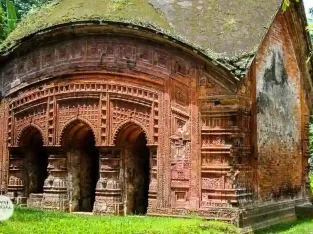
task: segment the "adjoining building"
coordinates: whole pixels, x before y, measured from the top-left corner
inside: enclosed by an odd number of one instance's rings
[[[241,227],[261,228],[279,222],[295,218],[295,205],[310,202],[310,191],[308,183],[308,132],[312,90],[312,63],[306,61],[311,48],[309,36],[305,30],[306,20],[302,3],[294,4],[283,14],[280,0],[243,1],[239,0],[226,1],[132,0],[59,0],[26,17],[3,43],[0,59],[1,98],[0,111],[0,131],[1,189],[17,203],[32,207],[70,211],[86,211],[102,214],[141,214],[186,217],[195,215],[230,222]]]

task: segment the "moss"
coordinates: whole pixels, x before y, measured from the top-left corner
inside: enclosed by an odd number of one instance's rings
[[[25,17],[24,19],[2,44],[2,48],[7,48],[14,44],[19,40],[24,37],[37,32],[50,26],[56,25],[68,22],[72,22],[84,20],[107,20],[112,21],[127,22],[142,25],[149,25],[160,30],[167,31],[171,31],[169,24],[163,16],[155,11],[155,9],[145,0],[87,0],[89,1],[81,0],[64,0],[62,1],[58,0],[38,10],[34,13]]]
[[[35,13],[28,15],[8,37],[0,48],[0,53],[13,47],[21,39],[27,36],[54,25],[85,20],[92,20],[122,22],[138,25],[153,29],[173,38],[190,46],[207,56],[226,68],[236,77],[243,77],[248,66],[263,38],[268,29],[267,27],[272,20],[280,6],[282,0],[232,0],[231,3],[227,0],[214,0],[196,1],[190,0],[182,1],[178,0],[168,1],[165,5],[163,0],[56,0],[54,2],[36,11]]]

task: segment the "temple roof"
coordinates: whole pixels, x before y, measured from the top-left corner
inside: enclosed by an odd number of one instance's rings
[[[58,0],[50,4],[25,17],[13,32],[8,37],[4,42],[2,46],[2,52],[13,47],[19,41],[25,37],[33,34],[47,28],[65,23],[93,20],[120,22],[129,23],[146,27],[170,36],[187,44],[198,50],[202,51],[205,55],[219,62],[228,66],[234,66],[246,70],[257,49],[269,28],[283,0],[178,0],[62,0]]]

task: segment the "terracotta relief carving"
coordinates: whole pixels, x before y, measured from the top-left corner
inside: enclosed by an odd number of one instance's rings
[[[45,155],[47,159],[46,173],[40,172],[44,180],[42,189],[30,192],[28,180],[24,172],[26,154],[10,159],[9,182],[8,190],[13,198],[32,207],[120,215],[134,213],[185,215],[191,215],[191,208],[200,214],[215,217],[224,217],[230,220],[237,218],[230,208],[250,200],[251,191],[246,187],[250,186],[251,168],[244,167],[250,155],[249,125],[250,117],[250,104],[233,95],[207,73],[197,66],[190,60],[147,45],[140,45],[135,41],[127,42],[102,38],[98,39],[81,39],[42,49],[39,64],[28,55],[13,70],[11,76],[35,81],[37,77],[53,71],[59,77],[72,66],[83,67],[85,63],[93,71],[67,74],[61,79],[32,84],[10,97],[8,116],[8,141],[10,145],[9,152],[22,152],[24,138],[29,140],[35,137],[43,141],[40,149],[28,153],[32,156]],[[214,209],[221,207],[230,210],[219,213]],[[29,71],[31,63],[35,66]],[[23,74],[30,71],[29,75]]]
[[[23,112],[15,113],[15,126],[16,126],[15,130],[15,134],[17,137],[16,141],[16,145],[17,145],[20,137],[21,137],[22,133],[23,130],[32,125],[36,126],[42,133],[43,135],[47,134],[45,133],[46,127],[46,118],[47,106],[46,104],[42,104],[38,106],[36,106],[28,110]]]
[[[149,129],[151,108],[146,106],[139,105],[124,101],[116,101],[112,103],[113,107],[112,114],[112,119],[113,131],[115,132],[120,124],[128,120],[135,120],[142,124],[145,128],[145,129]]]
[[[78,119],[80,118],[89,122],[94,129],[98,128],[99,110],[99,102],[97,99],[93,100],[94,99],[88,100],[84,99],[83,101],[72,100],[64,102],[60,102],[58,106],[58,127],[59,131],[58,136],[60,136],[59,141],[61,137],[61,131],[63,130],[67,123],[74,119]]]
[[[121,159],[120,156],[119,151],[113,151],[110,149],[100,151],[100,164],[99,179],[96,186],[96,199],[94,205],[94,212],[98,213],[117,214],[121,214],[123,209],[122,196],[122,190],[120,182],[120,163]]]

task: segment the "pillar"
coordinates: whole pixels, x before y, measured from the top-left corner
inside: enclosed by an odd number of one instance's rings
[[[49,153],[48,164],[47,171],[48,169],[48,176],[44,183],[44,191],[42,204],[42,208],[49,209],[60,210],[64,211],[69,210],[69,202],[67,176],[67,162],[66,155],[58,148],[47,148]]]
[[[149,147],[150,151],[150,180],[148,196],[148,214],[151,213],[151,214],[156,212],[157,206],[157,192],[158,194],[157,187],[157,147],[155,146],[151,146]]]
[[[18,149],[11,149],[9,161],[9,174],[8,189],[8,193],[7,195],[12,199],[14,203],[19,204],[26,204],[26,200],[25,183],[25,174],[24,176],[25,161],[22,152],[18,151]]]
[[[123,213],[122,190],[120,181],[121,161],[121,157],[119,151],[113,148],[99,148],[99,154],[100,152],[99,161],[99,179],[97,183],[96,190],[96,197],[93,212],[99,214],[110,214],[119,215]]]

